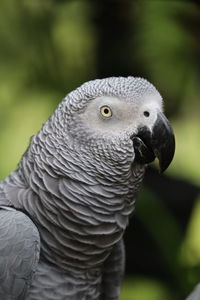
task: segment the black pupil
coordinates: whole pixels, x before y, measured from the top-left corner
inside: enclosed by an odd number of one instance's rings
[[[109,113],[109,109],[107,108],[105,108],[104,111],[105,114],[108,114]]]
[[[149,117],[150,113],[148,111],[144,111],[144,116]]]

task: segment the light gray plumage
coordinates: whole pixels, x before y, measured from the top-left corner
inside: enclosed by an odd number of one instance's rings
[[[0,240],[0,300],[14,299],[45,300],[49,299],[92,300],[98,299],[109,300],[116,300],[119,296],[121,280],[124,272],[124,250],[122,237],[134,208],[135,201],[144,173],[146,164],[158,156],[163,171],[172,160],[174,149],[174,137],[169,124],[162,113],[162,98],[153,85],[141,78],[127,77],[113,77],[88,82],[67,95],[37,135],[33,136],[29,147],[19,164],[18,168],[0,183]],[[4,206],[17,209],[6,210]]]
[[[186,299],[187,300],[200,300],[200,284],[199,284],[197,285],[196,285],[193,291]]]
[[[186,299],[187,300],[200,300],[200,284],[197,284],[192,292]]]

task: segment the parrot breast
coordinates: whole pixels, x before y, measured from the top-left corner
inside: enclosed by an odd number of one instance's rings
[[[81,271],[91,268],[99,268],[108,256],[112,248],[121,238],[128,224],[129,217],[133,211],[135,199],[144,173],[144,167],[127,168],[127,165],[123,161],[118,165],[108,166],[108,162],[100,161],[101,166],[97,166],[98,161],[93,161],[86,153],[81,155],[85,163],[80,165],[79,153],[67,151],[65,155],[52,155],[49,150],[43,147],[43,151],[37,151],[38,144],[33,140],[30,148],[22,160],[19,169],[11,174],[9,180],[6,185],[6,194],[13,193],[13,188],[18,185],[17,194],[15,189],[15,197],[12,197],[13,206],[18,207],[28,213],[36,224],[39,230],[41,238],[41,255],[48,261],[66,270],[77,270]],[[34,160],[32,157],[34,151]]]

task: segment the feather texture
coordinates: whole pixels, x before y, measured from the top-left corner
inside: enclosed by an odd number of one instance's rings
[[[0,279],[0,299],[4,300],[25,299],[26,293],[30,285],[37,268],[39,257],[40,242],[38,230],[29,218],[21,212],[13,210],[8,210],[4,208],[0,208]]]

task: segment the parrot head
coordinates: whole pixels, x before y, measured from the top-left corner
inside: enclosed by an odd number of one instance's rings
[[[133,163],[144,165],[151,163],[156,158],[158,158],[161,172],[167,169],[173,158],[175,150],[175,140],[172,128],[163,112],[163,106],[162,97],[153,85],[143,78],[133,77],[113,77],[102,79],[93,80],[85,83],[74,91],[67,95],[61,104],[59,110],[65,112],[64,119],[63,133],[68,136],[67,143],[73,143],[81,149],[87,150],[90,154],[94,152],[96,156],[114,161],[127,159]]]

